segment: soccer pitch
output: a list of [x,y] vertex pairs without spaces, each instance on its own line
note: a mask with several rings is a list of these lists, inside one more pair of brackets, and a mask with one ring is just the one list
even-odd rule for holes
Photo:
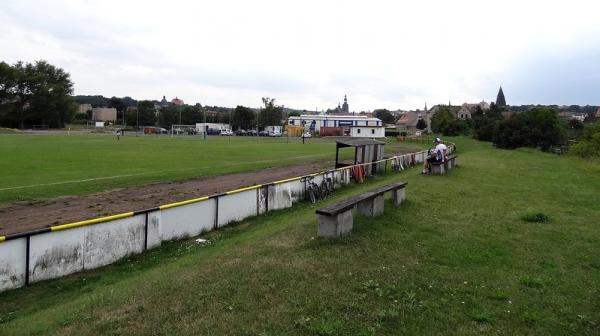
[[309,139],[303,145],[300,139],[243,137],[209,137],[206,141],[199,137],[183,136],[176,137],[164,136],[139,136],[129,134],[117,141],[116,136],[104,135],[18,135],[0,134],[0,203],[68,195],[80,195],[122,187],[161,181],[169,181],[253,170],[269,167],[291,165],[312,161],[333,160],[335,156],[335,146],[333,140]]

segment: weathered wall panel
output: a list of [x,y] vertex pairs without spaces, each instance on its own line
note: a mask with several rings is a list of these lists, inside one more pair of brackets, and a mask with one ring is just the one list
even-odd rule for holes
[[259,214],[262,214],[266,212],[268,204],[267,203],[268,199],[267,195],[268,193],[269,187],[268,185],[266,186],[262,186],[262,187],[258,189],[258,208]]
[[255,216],[257,213],[257,195],[255,190],[249,190],[219,197],[218,226],[220,227],[224,226],[233,221],[240,221],[251,216]]
[[177,239],[185,237],[198,235],[203,232],[209,231],[213,229],[215,221],[215,199],[208,200],[163,210],[161,212],[160,224],[162,233],[162,240],[165,241]]
[[17,288],[23,286],[25,283],[25,278],[26,238],[16,239],[0,243],[0,292],[5,290]]
[[91,269],[107,265],[120,259],[128,255],[142,252],[144,248],[145,215],[138,215],[136,216],[117,220],[105,223],[88,226],[85,236],[84,253],[84,269]]
[[161,221],[162,215],[161,211],[154,211],[149,213],[148,214],[148,225],[147,244],[147,248],[149,249],[160,246],[163,239],[162,236],[162,230]]
[[84,226],[67,230],[60,231],[31,236],[30,241],[30,282],[35,282],[43,280],[56,278],[83,270],[84,266],[84,247],[85,235],[88,228]]

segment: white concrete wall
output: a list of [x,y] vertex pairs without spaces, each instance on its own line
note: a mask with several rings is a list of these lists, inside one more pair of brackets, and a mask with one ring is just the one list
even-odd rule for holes
[[[160,236],[162,241],[166,241],[184,238],[184,237],[200,235],[203,232],[211,231],[214,227],[215,221],[215,211],[216,203],[215,199],[210,199],[205,201],[189,204],[160,211],[159,223],[161,234]],[[152,222],[149,219],[149,224]]]
[[[30,262],[29,275],[31,283],[64,276],[72,273],[103,266],[114,262],[130,254],[143,252],[144,246],[146,215],[148,219],[147,248],[161,246],[161,242],[196,235],[213,230],[217,211],[217,201],[213,198],[204,201],[138,215],[112,221],[65,230],[34,235],[30,237]],[[218,227],[224,226],[233,221],[239,221],[260,214],[273,210],[289,208],[295,203],[304,199],[305,183],[302,179],[266,186],[233,194],[220,196],[218,200]],[[0,291],[21,287],[25,284],[26,237],[0,242]],[[335,187],[350,183],[350,167],[327,175],[334,178]],[[422,163],[426,156],[426,151],[414,153],[416,163]],[[399,157],[405,167],[411,162],[411,154]],[[313,180],[320,185],[324,175],[316,175]]]
[[84,270],[84,244],[87,227],[78,227],[72,229],[31,236],[30,241],[30,282],[35,282],[59,277]]
[[161,226],[162,218],[162,211],[154,211],[147,214],[148,216],[148,227],[147,244],[147,248],[149,249],[160,246],[163,240],[162,235],[162,224]]
[[218,217],[218,227],[222,227],[234,221],[239,221],[257,214],[257,194],[255,189],[245,191],[229,195],[219,197],[218,206],[219,206]]
[[25,268],[26,246],[26,238],[18,238],[20,239],[11,240],[0,243],[0,292],[6,290],[20,287],[25,284]]
[[83,256],[83,269],[92,269],[110,264],[126,256],[136,253],[142,252],[144,248],[145,226],[145,215],[139,215],[99,224],[86,226]]

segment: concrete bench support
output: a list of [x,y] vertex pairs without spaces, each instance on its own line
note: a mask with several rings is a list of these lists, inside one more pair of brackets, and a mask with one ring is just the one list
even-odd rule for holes
[[403,182],[397,182],[392,184],[380,187],[370,191],[354,196],[350,198],[317,210],[316,209],[317,219],[317,236],[325,238],[337,238],[343,235],[351,232],[353,225],[353,210],[356,206],[360,214],[370,217],[375,217],[383,214],[384,210],[384,195],[388,192],[392,192],[394,206],[398,206],[405,200],[405,187],[407,183]]
[[383,214],[384,210],[384,195],[382,194],[377,196],[363,201],[358,204],[358,209],[359,213],[365,216],[370,217],[375,217]]
[[392,193],[393,205],[396,207],[400,206],[404,201],[406,198],[405,188],[400,188],[402,189],[397,189],[392,191]]
[[431,173],[434,174],[445,174],[446,170],[445,169],[445,165],[440,163],[441,164],[431,164]]
[[318,214],[318,236],[326,238],[337,238],[343,235],[351,232],[353,225],[353,221],[352,208],[346,211],[333,216],[330,216]]

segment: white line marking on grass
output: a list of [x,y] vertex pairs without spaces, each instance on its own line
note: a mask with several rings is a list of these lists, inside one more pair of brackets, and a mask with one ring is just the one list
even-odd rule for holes
[[[278,162],[282,160],[278,159],[269,159],[271,160],[248,161],[240,163],[234,164],[202,167],[184,168],[167,170],[163,170],[139,173],[110,176],[91,178],[86,179],[65,181],[30,185],[0,188],[0,191],[23,189],[47,186],[52,186],[56,185],[80,183],[112,179],[145,175],[165,173],[168,172],[173,172],[193,170],[202,170],[226,167],[232,167],[250,164],[259,163]],[[330,154],[313,154],[315,155],[310,155],[291,157],[288,159],[296,159],[325,156]]]

